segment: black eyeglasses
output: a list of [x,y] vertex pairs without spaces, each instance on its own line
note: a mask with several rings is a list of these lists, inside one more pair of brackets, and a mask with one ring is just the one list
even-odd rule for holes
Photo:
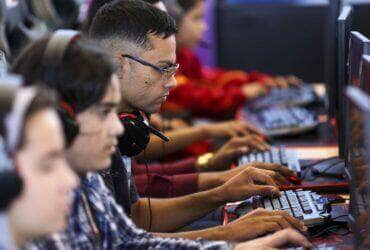
[[166,67],[159,67],[142,59],[138,57],[132,56],[127,54],[123,54],[122,57],[126,57],[135,61],[145,66],[151,67],[152,68],[161,74],[164,78],[168,79],[174,76],[177,72],[179,68],[179,64],[176,64],[172,66]]

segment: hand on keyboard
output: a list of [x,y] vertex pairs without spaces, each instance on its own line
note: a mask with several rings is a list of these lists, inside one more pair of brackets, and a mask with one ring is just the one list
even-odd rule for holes
[[210,158],[207,164],[206,169],[199,167],[199,171],[211,171],[224,170],[229,169],[230,165],[235,161],[241,156],[247,153],[252,149],[258,147],[263,148],[264,146],[259,145],[256,141],[249,136],[244,137],[235,137],[231,139],[226,143],[218,150],[215,153],[211,159]]
[[242,94],[248,99],[254,99],[260,96],[265,95],[268,89],[267,88],[267,87],[258,82],[252,82],[254,83],[250,83],[244,84],[241,88]]
[[297,174],[284,165],[272,163],[257,162],[253,162],[245,165],[247,167],[249,166],[261,169],[273,171],[274,175],[272,177],[278,185],[287,185],[292,184],[292,177],[296,177],[297,179]]
[[312,244],[302,235],[296,231],[292,229],[286,229],[281,231],[280,231],[268,236],[267,236],[243,243],[237,245],[234,249],[237,250],[249,250],[272,249],[278,249],[282,248],[287,245],[291,245],[300,246],[306,248],[312,248]]
[[223,137],[230,138],[235,136],[258,135],[262,135],[262,132],[252,124],[249,124],[243,121],[232,120],[232,121],[223,122],[200,125],[199,125],[201,129],[203,129],[208,138],[225,138]]
[[263,235],[279,231],[283,229],[293,228],[302,232],[306,232],[307,228],[298,220],[287,213],[283,211],[269,211],[261,208],[253,211],[226,225],[230,231],[236,234],[232,240],[236,241],[240,241],[254,239]]
[[246,169],[235,176],[219,187],[220,191],[220,196],[223,201],[228,202],[232,202],[244,200],[248,198],[256,195],[274,197],[279,196],[280,192],[272,178],[263,171],[267,170],[260,170],[252,167]]
[[246,165],[235,168],[225,171],[219,173],[218,177],[217,177],[220,182],[221,183],[225,183],[233,177],[244,171],[245,169],[253,167],[257,168],[261,170],[261,173],[263,173],[271,177],[276,184],[280,186],[285,186],[293,184],[288,180],[290,180],[289,176],[284,177],[284,176],[280,171],[285,173],[285,166],[277,165],[279,164],[263,163],[252,163],[250,164],[246,164]]

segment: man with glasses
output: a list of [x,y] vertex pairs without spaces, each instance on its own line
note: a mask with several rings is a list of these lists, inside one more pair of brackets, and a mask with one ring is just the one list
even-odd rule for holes
[[[176,43],[175,39],[176,27],[173,20],[165,13],[141,1],[121,0],[104,5],[98,12],[93,21],[90,30],[90,35],[111,52],[118,65],[118,70],[117,74],[121,85],[122,100],[119,108],[120,112],[133,112],[138,110],[150,114],[158,111],[172,88],[176,86],[175,74],[178,67],[176,63]],[[155,232],[172,232],[196,220],[227,202],[241,200],[254,195],[273,195],[279,193],[270,174],[271,172],[249,168],[229,180],[225,183],[213,189],[185,196],[169,199],[139,199],[131,205],[131,216],[134,222],[140,227]],[[303,224],[284,212],[262,210],[246,216],[229,225],[210,228],[205,230],[182,233],[157,233],[161,236],[172,237],[182,237],[194,239],[201,237],[211,240],[225,239],[232,241],[242,241],[257,237],[268,232],[277,231],[283,228],[290,227],[305,231]],[[256,182],[264,183],[269,185],[257,185]]]

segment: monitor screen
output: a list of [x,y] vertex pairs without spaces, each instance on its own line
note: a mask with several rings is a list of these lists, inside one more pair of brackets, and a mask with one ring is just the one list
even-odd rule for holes
[[349,80],[351,84],[352,85],[356,86],[360,86],[360,65],[362,57],[363,54],[367,54],[370,52],[369,39],[360,33],[358,32],[351,32],[350,39],[349,65]]
[[344,118],[345,116],[345,102],[344,98],[340,98],[344,93],[345,87],[348,82],[348,68],[347,70],[349,40],[351,27],[353,10],[351,6],[344,6],[338,18],[338,25],[337,30],[338,34],[337,47],[338,45],[337,76],[337,100],[338,104],[337,117],[338,132],[339,157],[343,159],[345,158],[346,151],[345,132],[346,131]]
[[328,102],[329,116],[332,118],[336,118],[338,107],[337,82],[337,63],[336,65],[337,59],[337,19],[339,15],[340,9],[340,0],[332,0],[329,1],[327,17],[327,28],[326,41],[327,39],[326,46],[326,50],[325,63],[326,67],[325,71],[327,85],[329,104]]
[[367,95],[357,87],[350,86],[347,90],[348,103],[349,111],[348,130],[347,134],[348,138],[348,162],[350,185],[350,195],[349,218],[350,226],[354,233],[355,233],[356,245],[361,245],[364,237],[367,226],[367,211],[369,190],[368,187],[368,168],[367,147],[368,145],[366,128],[369,124],[368,123],[370,111],[370,101]]
[[361,70],[360,74],[361,82],[361,86],[368,95],[370,95],[370,55],[363,55],[362,57]]

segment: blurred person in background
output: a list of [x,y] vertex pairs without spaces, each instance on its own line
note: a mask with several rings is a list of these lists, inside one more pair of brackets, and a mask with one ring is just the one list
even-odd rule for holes
[[163,2],[170,15],[176,19],[178,26],[178,33],[176,37],[177,43],[177,60],[180,65],[179,71],[177,75],[178,85],[171,93],[165,106],[167,110],[183,110],[190,111],[193,115],[201,117],[219,118],[234,117],[236,109],[247,99],[253,99],[268,92],[270,87],[287,87],[290,83],[297,84],[301,81],[294,77],[273,77],[269,75],[254,71],[250,72],[230,70],[226,70],[221,68],[211,68],[205,67],[197,56],[191,49],[202,44],[205,45],[202,39],[204,33],[208,28],[204,18],[205,12],[205,0],[164,0]]
[[65,157],[65,142],[62,127],[54,105],[51,92],[32,87],[9,90],[1,86],[0,91],[1,114],[0,133],[3,138],[2,155],[10,158],[9,167],[3,160],[0,164],[0,249],[21,249],[26,241],[63,230],[67,224],[67,215],[69,214],[72,201],[72,191],[78,184],[77,178],[70,168]]

